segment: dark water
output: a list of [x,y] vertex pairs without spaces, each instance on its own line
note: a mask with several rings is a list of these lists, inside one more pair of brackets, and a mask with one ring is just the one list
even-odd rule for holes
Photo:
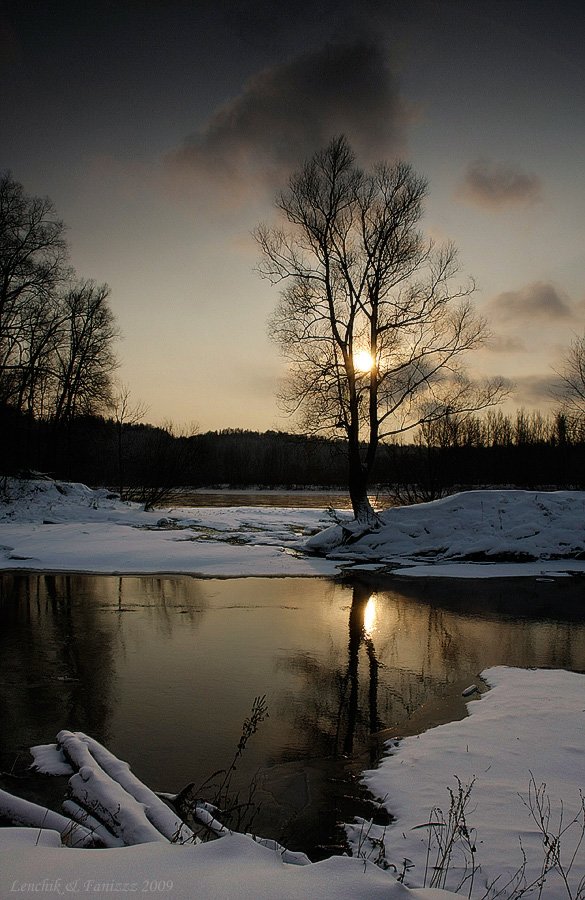
[[[270,715],[249,743],[236,774],[243,785],[260,769],[258,797],[265,805],[256,829],[306,850],[331,839],[334,817],[353,814],[351,810],[334,808],[347,789],[336,780],[371,763],[384,737],[414,732],[466,714],[461,693],[485,667],[500,664],[585,670],[584,580],[575,577],[548,581],[524,579],[482,581],[395,579],[381,583],[361,581],[350,584],[305,578],[206,580],[183,577],[133,577],[6,574],[0,577],[0,757],[5,774],[30,745],[52,742],[60,728],[80,729],[103,741],[155,790],[175,791],[229,764],[255,695],[266,695]],[[30,780],[1,776],[0,786],[19,794],[36,789]]]
[[[278,490],[260,489],[256,490],[212,489],[177,488],[169,499],[165,500],[163,507],[175,506],[196,507],[286,507],[320,509],[331,507],[337,510],[351,510],[351,504],[347,491],[321,490]],[[394,504],[387,493],[370,494],[369,498],[374,508],[386,508]]]

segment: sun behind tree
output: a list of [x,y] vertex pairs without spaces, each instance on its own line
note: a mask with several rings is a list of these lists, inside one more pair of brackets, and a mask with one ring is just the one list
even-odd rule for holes
[[374,368],[375,362],[369,350],[361,349],[353,352],[353,362],[355,370],[359,373],[366,374],[370,372]]

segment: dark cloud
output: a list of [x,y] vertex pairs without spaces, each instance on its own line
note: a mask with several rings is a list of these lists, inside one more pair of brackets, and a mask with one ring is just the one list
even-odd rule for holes
[[526,352],[526,347],[522,341],[516,337],[505,336],[497,334],[493,334],[489,341],[486,345],[486,349],[495,353],[521,353]]
[[266,69],[251,78],[237,97],[219,108],[201,131],[189,137],[182,146],[167,157],[168,170],[182,188],[209,183],[237,202],[241,195],[267,187],[272,191],[291,171],[338,133],[345,133],[362,163],[395,156],[403,148],[405,128],[411,117],[401,100],[383,46],[363,39],[349,44],[330,44],[281,64]]
[[531,205],[541,198],[541,182],[537,175],[524,172],[519,166],[479,160],[469,164],[463,184],[458,193],[458,197],[470,203],[489,209],[499,209],[503,207]]
[[563,293],[558,291],[552,284],[544,282],[535,282],[518,291],[503,292],[491,300],[489,305],[493,313],[497,314],[499,318],[506,320],[530,321],[535,318],[553,320],[574,318],[574,314],[567,296]]
[[549,374],[521,376],[515,378],[515,388],[514,399],[521,405],[539,405],[543,403],[549,402],[559,395],[562,385],[561,379],[553,373]]

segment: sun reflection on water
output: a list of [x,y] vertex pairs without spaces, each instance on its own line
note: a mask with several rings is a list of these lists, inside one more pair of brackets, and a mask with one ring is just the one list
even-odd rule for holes
[[377,612],[376,608],[377,596],[374,592],[368,599],[364,612],[364,631],[367,637],[371,637],[374,633],[376,626]]

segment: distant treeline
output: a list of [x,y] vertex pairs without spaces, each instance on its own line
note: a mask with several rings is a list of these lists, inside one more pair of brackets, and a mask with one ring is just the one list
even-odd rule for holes
[[121,424],[114,420],[95,417],[79,417],[65,426],[24,417],[14,410],[4,408],[0,413],[0,425],[4,438],[0,444],[0,474],[14,474],[31,470],[43,472],[57,478],[79,481],[92,485],[107,485],[120,490],[123,495],[144,499],[175,486],[250,485],[280,486],[321,484],[326,486],[343,485],[347,477],[343,443],[272,431],[261,433],[238,429],[183,435],[171,426],[159,427],[142,424]]
[[527,413],[520,409],[514,416],[491,410],[485,414],[458,420],[445,419],[422,427],[413,444],[396,448],[393,463],[394,476],[387,479],[395,485],[399,497],[408,500],[434,499],[458,487],[513,486],[529,489],[545,487],[585,488],[585,422],[575,419],[569,420],[563,415],[545,416],[538,412]]
[[[42,422],[6,406],[0,408],[0,475],[39,471],[58,478],[114,487],[124,495],[150,503],[162,501],[173,487],[218,485],[284,487],[311,485],[332,487],[345,485],[347,478],[344,442],[274,431],[260,432],[235,429],[184,435],[171,427],[123,423],[94,416],[78,417],[67,423]],[[433,499],[458,487],[509,485],[530,488],[545,486],[585,487],[585,425],[570,424],[562,417],[520,412],[512,416],[490,410],[486,415],[439,422],[422,428],[411,442],[384,446],[379,454],[374,480],[382,489],[407,501]]]

